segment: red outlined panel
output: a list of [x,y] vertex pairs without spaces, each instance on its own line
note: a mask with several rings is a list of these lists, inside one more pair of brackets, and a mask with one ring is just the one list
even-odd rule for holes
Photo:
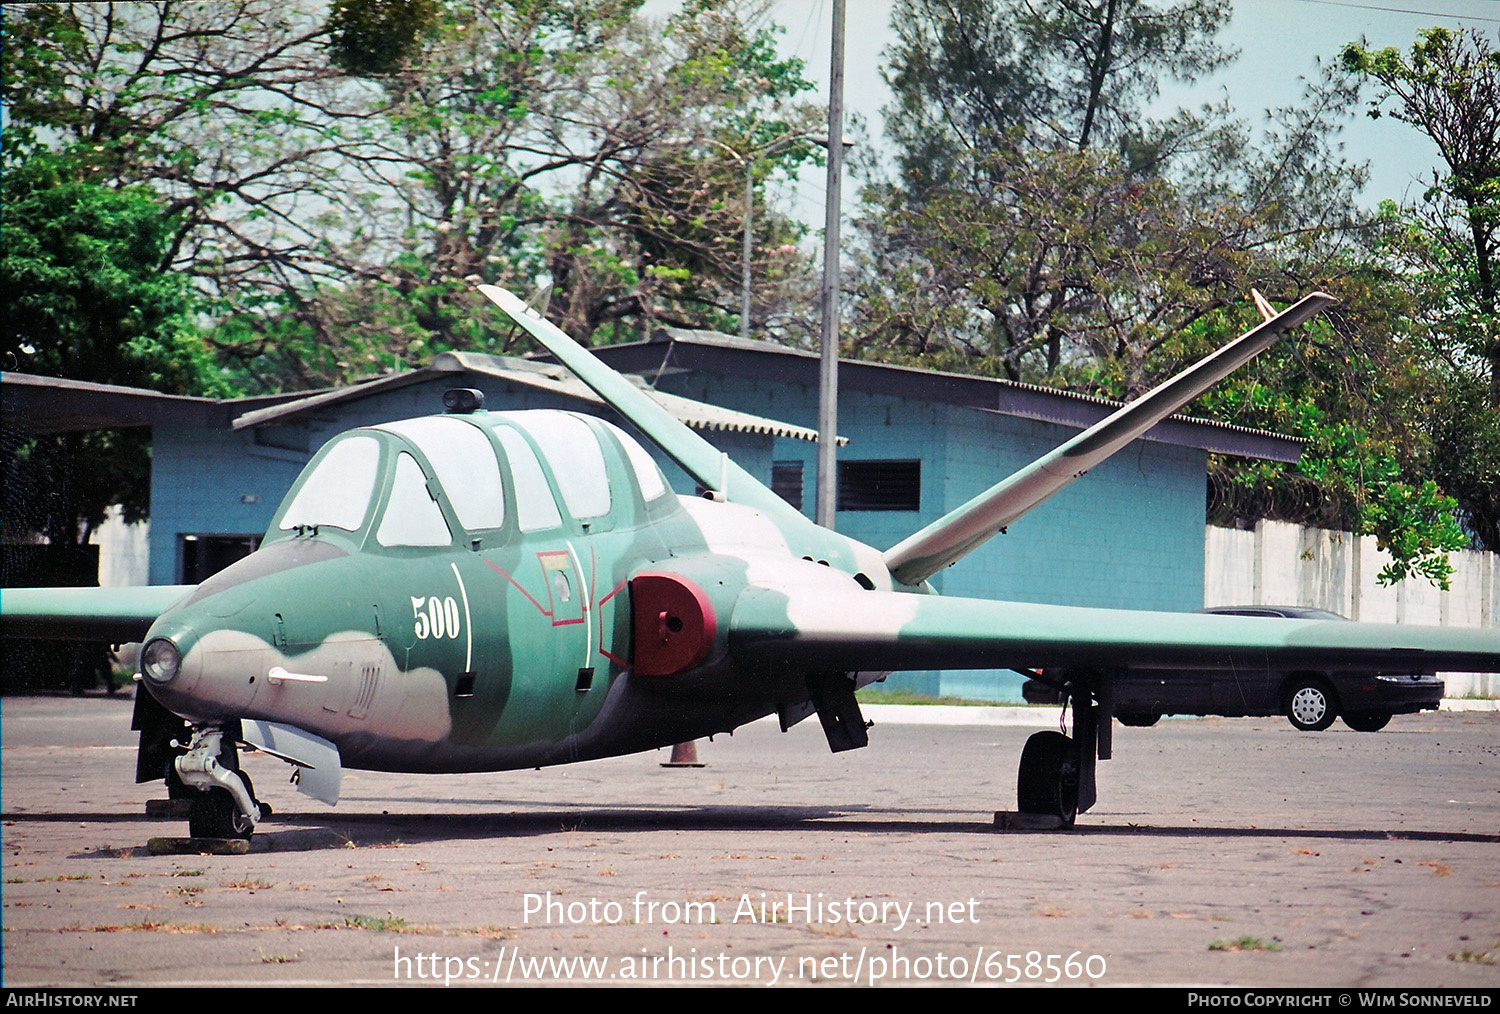
[[514,577],[492,561],[484,560],[485,564],[508,581],[555,627],[579,624],[585,622],[585,613],[589,610],[585,589],[577,588],[579,615],[559,618],[553,593],[554,585],[554,575],[561,572],[570,587],[581,578],[572,566],[570,553],[565,550],[539,552],[535,554],[542,569],[548,602],[545,606]]
[[600,619],[600,626],[598,652],[612,662],[624,668],[628,668],[630,662],[617,656],[609,651],[605,643],[609,625],[604,622],[604,606],[619,593],[627,587],[628,581],[622,581],[606,595],[595,604],[596,614]]

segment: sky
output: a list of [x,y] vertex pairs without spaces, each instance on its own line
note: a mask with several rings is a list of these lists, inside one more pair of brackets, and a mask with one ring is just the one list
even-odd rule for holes
[[[1196,107],[1228,96],[1238,116],[1254,124],[1262,120],[1266,109],[1293,104],[1301,98],[1304,77],[1317,75],[1317,59],[1332,60],[1345,43],[1362,39],[1374,47],[1396,46],[1406,52],[1422,29],[1440,24],[1451,29],[1474,28],[1500,41],[1500,0],[1235,0],[1233,18],[1220,40],[1241,52],[1239,59],[1219,74],[1188,87],[1164,87],[1158,114],[1164,114],[1179,106]],[[1374,121],[1360,114],[1343,133],[1346,155],[1353,161],[1369,161],[1372,179],[1364,194],[1371,207],[1384,199],[1416,201],[1425,187],[1420,181],[1441,161],[1434,145],[1414,129],[1387,117]],[[846,0],[845,106],[864,117],[872,143],[883,143],[881,110],[890,100],[881,74],[882,53],[892,39],[889,27],[894,0]],[[783,54],[801,57],[822,101],[827,101],[834,0],[773,0],[768,17],[786,30],[781,36]],[[807,173],[781,197],[798,216],[821,228],[826,180],[820,170]],[[858,205],[857,189],[846,180],[842,191],[846,223]],[[668,0],[652,0],[651,9],[679,6]]]

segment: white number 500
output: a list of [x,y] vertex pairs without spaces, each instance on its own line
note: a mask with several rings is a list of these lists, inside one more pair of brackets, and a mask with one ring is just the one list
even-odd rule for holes
[[436,639],[457,637],[460,629],[460,617],[459,606],[452,596],[440,599],[436,596],[428,597],[414,597],[410,598],[414,612],[415,636],[419,639],[426,639],[430,637]]

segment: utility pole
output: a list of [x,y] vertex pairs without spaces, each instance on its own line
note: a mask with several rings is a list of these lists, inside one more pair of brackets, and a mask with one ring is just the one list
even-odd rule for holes
[[823,528],[834,529],[836,513],[837,377],[839,343],[838,310],[840,291],[839,251],[840,247],[842,144],[834,141],[843,137],[842,111],[843,103],[845,0],[835,0],[833,14],[828,132],[827,195],[822,293],[818,463],[816,520]]
[[713,142],[738,163],[746,175],[742,236],[741,305],[740,324],[740,338],[750,339],[752,299],[752,253],[755,166],[758,161],[793,143],[806,142],[828,148],[830,144],[828,137],[818,137],[799,133],[784,135],[758,151],[749,151],[745,157],[721,142]]

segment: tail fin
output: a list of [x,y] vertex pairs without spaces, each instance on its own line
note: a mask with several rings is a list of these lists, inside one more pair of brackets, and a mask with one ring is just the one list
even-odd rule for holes
[[480,285],[478,290],[536,339],[586,385],[629,420],[705,489],[713,490],[783,522],[810,524],[809,520],[789,504],[672,415],[644,391],[636,387],[508,291],[491,285]]
[[1245,334],[1025,467],[887,551],[883,557],[893,576],[905,584],[917,584],[963,557],[1008,525],[1146,432],[1281,337],[1336,301],[1331,295],[1315,292]]

